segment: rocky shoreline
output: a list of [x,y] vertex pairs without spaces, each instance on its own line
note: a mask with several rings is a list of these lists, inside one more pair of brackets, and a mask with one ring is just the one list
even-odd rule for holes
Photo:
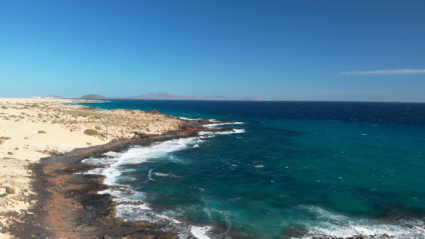
[[32,190],[36,193],[26,199],[32,206],[21,219],[10,226],[7,233],[11,236],[18,238],[150,238],[175,238],[176,234],[163,232],[159,230],[161,226],[141,221],[130,223],[115,218],[115,203],[112,196],[105,194],[97,194],[97,192],[109,188],[103,182],[104,177],[97,175],[75,174],[77,172],[90,170],[95,167],[80,163],[84,159],[90,157],[100,157],[104,153],[110,151],[120,151],[128,149],[131,145],[139,145],[146,146],[154,142],[164,141],[178,138],[197,137],[199,131],[218,132],[228,132],[234,130],[230,128],[213,129],[205,127],[205,124],[215,123],[207,120],[191,121],[187,120],[179,125],[179,130],[166,132],[159,135],[148,135],[141,133],[135,134],[138,138],[126,139],[119,139],[103,145],[77,149],[65,154],[54,154],[49,157],[41,159],[39,163],[30,165],[29,169],[33,171]]
[[[23,215],[11,211],[1,215],[13,222],[6,227],[0,227],[0,233],[15,238],[103,238],[107,239],[126,238],[176,238],[177,234],[161,230],[163,225],[143,221],[133,222],[126,222],[116,218],[116,203],[109,194],[98,194],[98,192],[112,187],[103,184],[104,177],[99,175],[75,174],[79,172],[85,172],[96,167],[84,164],[80,161],[89,157],[102,158],[104,153],[111,151],[119,152],[125,150],[134,145],[147,146],[154,142],[158,142],[181,138],[198,137],[200,132],[233,132],[233,128],[211,128],[206,126],[213,125],[233,124],[237,122],[214,122],[206,119],[198,120],[186,120],[162,114],[155,110],[146,112],[128,109],[120,109],[108,111],[102,111],[87,107],[65,106],[45,103],[31,108],[41,108],[36,110],[21,106],[15,107],[15,112],[7,113],[9,118],[17,117],[18,110],[24,110],[22,116],[14,122],[27,121],[37,124],[48,124],[57,125],[73,134],[80,133],[86,129],[93,129],[97,131],[96,139],[105,141],[95,146],[79,148],[66,152],[55,150],[44,150],[42,155],[51,154],[35,163],[29,163],[25,166],[31,174],[31,183],[28,189],[24,188],[7,202],[20,201],[30,205],[27,210],[22,211]],[[313,236],[314,239],[383,239],[392,237],[385,235],[345,237]],[[294,235],[286,234],[284,238],[299,238],[309,235],[301,230],[297,230]],[[232,238],[240,238],[236,233]],[[144,202],[132,202],[137,205]]]

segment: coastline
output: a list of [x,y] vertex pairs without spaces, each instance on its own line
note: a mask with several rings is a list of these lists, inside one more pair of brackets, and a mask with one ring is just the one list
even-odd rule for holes
[[[154,115],[157,122],[159,116],[163,117],[158,121],[170,119],[178,122],[177,127],[153,131],[161,134],[148,134],[142,131],[135,131],[130,135],[122,134],[114,138],[111,134],[92,143],[81,142],[82,144],[64,148],[56,147],[52,150],[31,153],[32,161],[14,158],[7,159],[23,163],[20,167],[26,170],[26,180],[21,188],[11,185],[17,191],[16,195],[7,194],[4,198],[8,199],[15,196],[23,206],[14,211],[10,211],[7,203],[1,214],[3,222],[0,226],[0,238],[119,238],[123,237],[132,238],[174,238],[175,234],[156,231],[160,226],[143,222],[127,223],[115,218],[115,203],[112,196],[105,194],[97,194],[97,192],[109,188],[102,183],[104,177],[99,175],[74,174],[75,172],[95,168],[80,161],[89,157],[99,156],[108,151],[123,151],[134,145],[148,145],[155,142],[191,137],[199,137],[198,133],[206,131],[215,132],[234,131],[230,128],[215,129],[206,127],[203,125],[216,123],[208,120],[185,120],[161,114],[153,109],[148,116]],[[145,114],[145,112],[128,110],[112,110],[101,113],[115,112],[127,114],[131,117],[135,114]],[[74,103],[61,100],[50,100],[58,107],[91,109],[79,106],[64,106],[63,103]],[[35,104],[31,99],[23,99],[28,104]],[[8,125],[3,120],[3,127],[10,131]],[[45,122],[32,122],[31,126],[38,123],[45,126]],[[79,130],[67,129],[74,134]],[[65,125],[55,125],[57,130]],[[16,105],[20,105],[24,104],[21,99]],[[41,99],[36,102],[46,102]],[[55,140],[60,141],[63,136]]]
[[[20,238],[43,237],[58,238],[175,238],[176,234],[160,232],[161,226],[146,222],[125,222],[115,217],[117,203],[113,201],[113,196],[106,194],[98,194],[97,192],[111,187],[103,184],[104,176],[97,175],[75,174],[77,172],[86,171],[96,167],[81,163],[82,160],[91,157],[100,157],[105,153],[111,151],[119,152],[125,150],[134,145],[148,146],[152,143],[182,138],[198,137],[198,130],[188,130],[190,131],[170,132],[169,134],[152,136],[146,138],[117,140],[103,145],[76,149],[66,154],[43,158],[39,164],[34,164],[31,168],[35,175],[32,187],[38,194],[28,199],[37,201],[27,213],[21,222],[12,226],[11,235]],[[212,130],[219,132],[224,130]]]
[[[229,229],[219,223],[198,223],[190,220],[190,214],[163,214],[164,210],[172,207],[159,201],[153,202],[148,199],[144,202],[138,201],[142,191],[132,190],[124,184],[114,186],[109,179],[114,178],[116,174],[109,174],[111,168],[118,169],[107,162],[102,166],[95,166],[108,161],[121,160],[120,155],[130,155],[140,148],[136,145],[141,145],[150,150],[161,153],[163,148],[171,146],[170,142],[184,142],[191,141],[188,148],[200,146],[191,144],[197,142],[195,138],[201,138],[210,131],[219,134],[242,133],[245,129],[225,129],[209,128],[229,124],[242,124],[242,122],[219,122],[214,120],[188,119],[177,117],[172,117],[153,111],[148,114],[155,124],[158,117],[179,121],[177,130],[164,131],[160,134],[150,134],[134,131],[131,138],[126,138],[117,130],[116,139],[100,141],[99,145],[85,145],[66,151],[50,151],[46,154],[33,151],[42,155],[42,159],[35,161],[28,161],[21,159],[3,159],[2,163],[9,163],[7,169],[17,162],[25,162],[26,177],[32,182],[28,184],[29,194],[19,188],[18,194],[5,196],[12,202],[18,201],[28,206],[28,209],[0,214],[0,222],[7,217],[13,218],[6,228],[0,224],[0,238],[139,238],[216,238],[210,235],[223,235],[223,231],[231,238],[259,238],[242,230]],[[384,238],[391,238],[395,236],[390,229],[374,233],[348,234],[322,233],[327,229],[326,224],[322,231],[313,233],[301,227],[294,227],[287,230],[282,234],[283,238],[349,239]],[[135,110],[119,110],[101,110],[103,112],[131,118],[143,112]],[[141,179],[148,182],[157,181],[156,173],[145,170],[141,175]],[[65,135],[74,137],[84,135],[81,131],[70,131],[69,127]],[[144,216],[128,217],[123,209],[133,210],[135,208],[142,209],[131,212]],[[86,106],[82,112],[96,115],[100,112]],[[44,122],[38,122],[30,126],[43,126]],[[125,166],[131,170],[132,165],[137,167],[137,163]],[[128,193],[134,193],[134,197],[127,198]],[[7,145],[13,143],[14,139],[6,141]],[[149,220],[165,216],[169,216],[158,220]],[[191,228],[202,229],[194,233]],[[2,174],[8,174],[9,170],[3,170]],[[262,165],[254,164],[255,169]],[[242,119],[243,123],[252,124]],[[177,176],[183,175],[178,173],[172,173]],[[386,218],[379,219],[384,221],[384,227]],[[91,173],[103,172],[97,175]],[[232,132],[218,132],[227,130]],[[170,227],[171,223],[177,227]],[[369,228],[361,224],[362,228]],[[2,122],[0,117],[0,127]]]

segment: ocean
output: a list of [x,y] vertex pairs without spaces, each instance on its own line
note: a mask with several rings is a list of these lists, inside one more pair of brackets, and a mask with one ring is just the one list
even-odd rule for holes
[[[425,238],[425,104],[413,103],[318,102],[275,102],[111,100],[100,103],[85,103],[81,105],[105,109],[127,108],[145,110],[157,109],[161,113],[188,119],[214,119],[218,123],[210,127],[231,127],[237,130],[231,134],[204,134],[200,137],[179,139],[156,143],[146,147],[134,146],[123,152],[108,152],[108,161],[91,158],[82,161],[88,164],[106,164],[105,168],[95,169],[87,173],[106,175],[105,184],[117,186],[99,193],[113,194],[118,202],[117,217],[127,221],[143,220],[157,223],[165,231],[178,233],[180,238],[308,238],[329,236],[340,237],[383,235],[413,239]],[[219,121],[237,121],[236,125],[222,125]],[[129,202],[142,200],[145,204],[135,206]]]

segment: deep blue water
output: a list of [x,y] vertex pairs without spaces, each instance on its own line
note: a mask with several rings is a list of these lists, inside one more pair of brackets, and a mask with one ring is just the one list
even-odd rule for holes
[[[109,153],[113,158],[108,163],[109,167],[93,173],[101,173],[107,176],[107,183],[113,185],[125,185],[122,190],[108,190],[121,201],[142,199],[146,205],[138,206],[121,204],[118,208],[118,217],[127,220],[148,220],[163,224],[166,231],[178,232],[181,238],[311,238],[318,235],[342,236],[386,234],[401,238],[425,238],[424,220],[425,212],[425,104],[403,103],[307,102],[237,102],[203,101],[138,101],[117,100],[104,103],[92,103],[83,105],[107,109],[126,108],[146,110],[156,109],[162,113],[181,117],[214,119],[219,121],[232,120],[244,123],[229,126],[240,130],[234,134],[219,134],[198,138],[174,140],[155,144],[149,147],[134,147],[124,152]],[[97,163],[97,159],[89,159],[86,163]]]

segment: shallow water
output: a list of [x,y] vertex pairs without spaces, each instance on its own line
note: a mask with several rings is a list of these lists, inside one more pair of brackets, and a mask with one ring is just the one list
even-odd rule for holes
[[[114,194],[121,201],[144,200],[144,205],[119,205],[117,216],[125,220],[148,220],[163,224],[165,231],[178,232],[181,238],[311,238],[316,235],[342,236],[387,234],[399,238],[424,238],[425,194],[424,160],[425,142],[425,104],[317,102],[222,102],[200,101],[132,101],[121,100],[83,105],[105,109],[126,108],[146,110],[156,109],[162,113],[180,117],[214,119],[218,121],[232,120],[241,122],[230,126],[238,130],[233,134],[206,134],[199,138],[181,139],[157,143],[147,147],[134,147],[124,152],[110,152],[106,168],[89,172],[107,175],[105,183],[112,185],[122,185],[123,190],[102,192]],[[86,163],[100,163],[98,159],[86,159]],[[219,124],[211,127],[223,127]]]

